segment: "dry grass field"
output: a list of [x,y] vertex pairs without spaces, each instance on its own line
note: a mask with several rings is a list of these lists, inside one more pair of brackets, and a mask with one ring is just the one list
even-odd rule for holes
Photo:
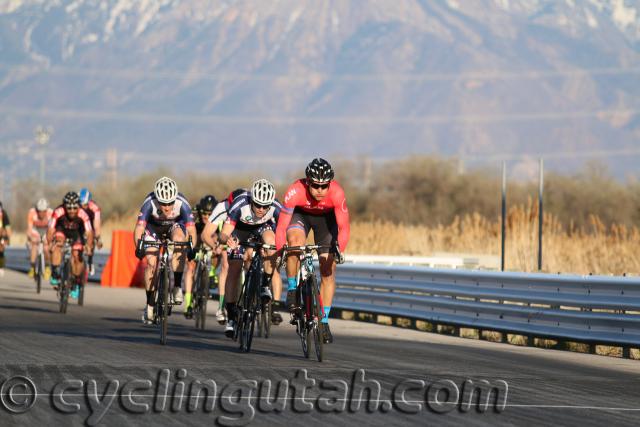
[[[545,214],[543,237],[543,272],[610,275],[640,274],[640,230],[636,227],[629,227],[613,225],[607,229],[597,217],[591,216],[589,228],[564,227],[552,214]],[[437,252],[466,253],[500,255],[500,242],[501,224],[499,219],[490,220],[477,214],[456,217],[451,224],[434,227],[410,226],[381,221],[353,223],[351,230],[350,253],[427,256]],[[509,209],[507,217],[506,266],[508,270],[529,272],[537,270],[538,232],[538,218],[537,203],[530,202],[526,205],[516,206]]]

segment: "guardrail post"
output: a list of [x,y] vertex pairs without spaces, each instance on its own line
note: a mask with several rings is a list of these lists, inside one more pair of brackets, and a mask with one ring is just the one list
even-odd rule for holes
[[631,356],[630,347],[628,347],[624,346],[623,348],[622,346],[622,358],[631,358]]
[[508,333],[506,332],[502,332],[501,335],[501,340],[500,342],[504,344],[509,344],[508,335]]

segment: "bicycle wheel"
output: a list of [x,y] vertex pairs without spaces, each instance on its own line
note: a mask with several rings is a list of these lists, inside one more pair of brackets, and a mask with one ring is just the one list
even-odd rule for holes
[[205,329],[208,298],[208,275],[206,269],[202,269],[201,273],[199,295],[199,313],[196,315],[200,317],[200,329],[203,330]]
[[302,291],[304,287],[304,283],[300,284],[296,293],[297,307],[294,314],[295,319],[296,331],[300,339],[304,357],[309,359],[309,353],[308,330],[306,326],[305,315],[306,308],[305,303],[305,299]]
[[240,335],[240,349],[245,352],[250,352],[255,327],[257,310],[258,308],[258,285],[261,278],[259,272],[251,272],[247,276],[246,292],[244,301],[244,305],[242,314],[243,318],[243,323]]
[[40,254],[39,252],[37,261],[35,267],[35,276],[36,282],[37,294],[41,294],[41,285],[43,273],[43,264],[42,259],[43,257],[41,252]]
[[307,322],[307,325],[312,327],[314,344],[316,356],[319,362],[322,362],[323,358],[323,339],[321,325],[320,323],[323,317],[322,309],[316,276],[313,273],[308,280],[308,284],[311,288],[311,311],[310,309],[311,317]]
[[60,299],[60,313],[66,314],[67,310],[69,293],[70,292],[71,280],[70,262],[66,261],[63,269],[63,273],[61,278]]
[[201,277],[200,270],[200,261],[196,263],[194,282],[192,288],[192,294],[194,297],[193,306],[193,315],[195,322],[195,328],[200,330],[201,326],[200,307],[201,303],[200,298]]
[[272,311],[272,303],[271,301],[263,305],[261,312],[261,316],[263,320],[263,326],[264,338],[269,338],[270,336],[271,321]]
[[159,277],[159,289],[161,298],[160,305],[161,318],[159,319],[161,324],[160,341],[161,345],[165,345],[167,341],[168,327],[169,301],[169,292],[168,287],[169,281],[167,269],[163,269]]

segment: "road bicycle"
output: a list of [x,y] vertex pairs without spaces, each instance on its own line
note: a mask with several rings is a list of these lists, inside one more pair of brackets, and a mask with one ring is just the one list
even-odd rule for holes
[[45,234],[40,234],[40,240],[38,244],[37,254],[34,267],[34,281],[35,279],[37,293],[40,294],[41,292],[41,284],[43,279],[46,266],[45,262],[44,249],[44,244]]
[[190,250],[192,244],[191,240],[184,242],[174,242],[164,238],[159,241],[148,241],[140,238],[139,246],[144,252],[148,248],[154,247],[158,249],[156,269],[152,279],[152,288],[154,291],[154,320],[155,324],[160,325],[160,344],[165,345],[167,341],[168,329],[168,318],[171,314],[172,305],[176,305],[169,299],[169,289],[173,289],[174,285],[174,277],[172,265],[173,253],[175,249],[185,248]]
[[297,277],[296,306],[291,312],[291,318],[290,323],[296,326],[296,332],[300,339],[304,356],[310,358],[311,341],[313,341],[317,361],[322,362],[324,357],[323,346],[323,341],[321,321],[323,317],[324,310],[314,266],[314,254],[320,250],[327,249],[335,250],[332,246],[320,245],[304,245],[300,246],[284,246],[282,261],[284,262],[287,252],[297,252],[300,260],[300,266]]
[[71,263],[72,255],[72,240],[66,239],[63,245],[62,252],[62,261],[59,267],[59,283],[58,288],[59,312],[66,315],[69,296],[75,278],[72,273],[72,267]]
[[254,249],[250,265],[246,273],[237,303],[237,319],[234,331],[234,339],[238,339],[240,351],[249,352],[251,348],[255,327],[259,317],[263,317],[263,304],[261,299],[260,292],[263,283],[264,271],[264,262],[262,256],[262,249],[269,250],[274,250],[276,246],[259,242],[248,241],[239,243],[242,246]]
[[195,320],[195,325],[196,329],[205,330],[207,304],[209,297],[209,273],[211,266],[211,262],[212,254],[211,250],[203,250],[202,247],[196,257],[197,262],[194,273],[193,290],[193,316]]

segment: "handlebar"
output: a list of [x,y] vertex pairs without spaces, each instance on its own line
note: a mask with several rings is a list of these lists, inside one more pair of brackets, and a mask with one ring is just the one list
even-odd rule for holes
[[283,253],[290,252],[302,252],[307,253],[324,249],[337,249],[333,246],[325,245],[303,245],[299,246],[283,246]]
[[238,243],[242,246],[256,249],[263,248],[261,249],[271,250],[275,250],[277,246],[270,244],[263,243],[261,242],[257,242],[245,241],[247,242],[242,242]]
[[336,263],[340,264],[344,263],[344,257],[340,251],[339,247],[336,245],[312,245],[290,246],[286,246],[286,244],[283,248],[283,252],[282,259],[284,260],[286,252],[301,252],[307,254],[316,251],[324,249],[329,249],[335,256]]
[[140,246],[143,248],[154,247],[159,248],[162,246],[171,246],[180,248],[181,247],[191,247],[191,241],[183,242],[175,242],[167,240],[168,241],[147,241],[143,239],[140,239]]

